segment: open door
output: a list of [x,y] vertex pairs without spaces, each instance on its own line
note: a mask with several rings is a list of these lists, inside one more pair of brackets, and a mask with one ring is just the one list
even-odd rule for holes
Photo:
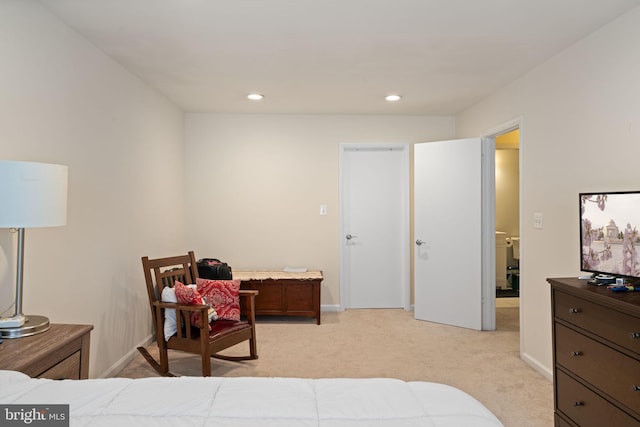
[[416,144],[414,155],[415,266],[414,293],[415,318],[478,330],[495,330],[495,199],[494,138],[477,138]]

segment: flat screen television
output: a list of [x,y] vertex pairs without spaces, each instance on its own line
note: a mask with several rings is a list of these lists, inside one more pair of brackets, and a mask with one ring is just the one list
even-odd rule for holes
[[640,234],[638,230],[640,226],[640,191],[621,192],[579,193],[580,213],[581,271],[590,272],[602,276],[627,277],[640,278],[640,262],[638,250],[640,243]]

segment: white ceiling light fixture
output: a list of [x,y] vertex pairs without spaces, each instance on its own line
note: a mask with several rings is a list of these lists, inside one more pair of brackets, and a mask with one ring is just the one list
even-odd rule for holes
[[392,95],[387,95],[385,98],[386,101],[393,102],[399,101],[401,98],[401,96],[396,94],[390,94]]
[[247,98],[254,101],[258,101],[263,99],[264,97],[264,95],[257,93],[252,93],[248,95]]

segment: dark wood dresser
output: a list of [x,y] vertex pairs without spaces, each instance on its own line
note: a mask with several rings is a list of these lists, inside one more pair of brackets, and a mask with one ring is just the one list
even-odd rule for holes
[[574,278],[550,278],[552,293],[554,386],[555,426],[640,426],[640,292],[613,292],[605,286],[588,285],[587,281]]
[[62,379],[88,379],[89,367],[89,358],[90,336],[93,325],[52,324],[49,330],[39,334],[22,338],[6,339],[0,345],[0,369],[19,371],[35,378]]

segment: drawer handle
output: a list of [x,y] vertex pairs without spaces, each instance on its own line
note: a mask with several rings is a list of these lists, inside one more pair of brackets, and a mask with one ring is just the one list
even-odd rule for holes
[[574,403],[574,407],[578,407],[586,405],[583,403],[585,402],[579,401],[575,401]]
[[578,308],[569,308],[569,313],[574,314],[580,313],[582,311]]
[[640,385],[633,385],[632,388],[633,391],[640,391]]
[[572,351],[571,354],[571,356],[578,357],[578,356],[582,356],[583,354],[583,352],[581,351]]
[[640,339],[640,332],[630,332],[629,336],[633,339]]

